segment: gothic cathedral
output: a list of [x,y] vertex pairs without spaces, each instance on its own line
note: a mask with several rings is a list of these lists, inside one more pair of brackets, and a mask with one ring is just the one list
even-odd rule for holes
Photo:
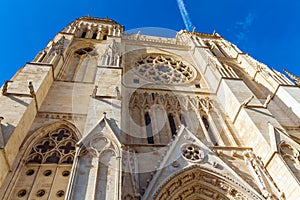
[[245,200],[297,200],[300,196],[300,79],[286,71],[287,76],[254,59],[223,38],[217,33],[209,34],[182,30],[173,38],[152,36],[140,34],[125,34],[123,26],[109,18],[101,19],[88,16],[76,19],[59,32],[37,56],[18,71],[12,78],[2,85],[0,97],[0,199],[7,200],[156,200],[236,199]]

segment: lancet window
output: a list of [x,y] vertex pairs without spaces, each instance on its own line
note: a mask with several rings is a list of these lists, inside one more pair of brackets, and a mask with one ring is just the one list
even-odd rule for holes
[[181,124],[184,124],[182,125],[187,126],[185,118],[183,114],[181,114],[180,117]]
[[97,37],[97,32],[94,32],[92,36],[92,39],[96,39]]
[[228,54],[227,53],[222,46],[224,45],[217,43],[219,42],[209,41],[204,41],[204,43],[205,43],[207,47],[209,47],[213,55],[219,57],[228,57]]
[[146,113],[145,116],[145,122],[147,137],[148,144],[154,144],[153,134],[152,129],[151,119],[149,113]]
[[204,132],[205,127],[207,128],[206,132],[210,131],[208,120],[202,122],[203,126],[200,125],[201,118],[197,117],[198,107],[197,103],[198,99],[194,99],[195,108],[189,108],[189,98],[175,95],[169,92],[162,93],[135,91],[131,97],[129,105],[130,120],[128,124],[130,133],[128,138],[137,133],[141,135],[134,135],[134,138],[128,139],[129,141],[134,143],[134,140],[139,143],[160,144],[164,144],[169,143],[174,136],[176,136],[181,125],[183,125],[194,133],[198,133],[203,135],[201,138],[205,139]]
[[87,32],[88,31],[84,30],[81,35],[81,38],[85,38],[87,34]]
[[71,81],[91,82],[94,80],[96,72],[97,66],[97,54],[94,48],[90,47],[87,47],[76,50],[67,58],[67,60],[62,68],[59,73],[57,78],[58,80]]
[[169,114],[168,116],[169,124],[171,131],[172,136],[176,136],[177,132],[177,130],[174,118],[172,114]]
[[117,146],[113,141],[109,139],[101,132],[96,134],[92,132],[90,136],[84,139],[80,145],[79,143],[78,157],[76,157],[76,164],[73,169],[74,169],[73,173],[76,178],[72,179],[71,184],[70,190],[71,199],[78,200],[86,199],[93,200],[102,200],[117,199],[118,189],[118,182],[119,158],[120,154]]
[[[163,144],[169,143],[179,132],[180,128],[182,125],[197,136],[201,140],[204,142],[208,142],[209,145],[219,145],[227,143],[229,141],[223,138],[232,133],[226,131],[220,124],[227,124],[223,121],[219,121],[221,120],[219,116],[220,112],[212,104],[210,98],[206,97],[191,97],[179,95],[176,95],[170,92],[146,92],[142,90],[136,90],[131,96],[129,104],[129,110],[128,127],[127,142],[136,143]],[[234,141],[232,141],[229,145],[235,145]],[[223,132],[223,136],[219,134]]]

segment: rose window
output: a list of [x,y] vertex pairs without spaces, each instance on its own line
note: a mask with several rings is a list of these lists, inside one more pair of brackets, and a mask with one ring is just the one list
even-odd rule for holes
[[167,84],[180,84],[185,83],[190,81],[194,78],[196,73],[195,72],[192,68],[185,64],[181,61],[175,60],[174,58],[162,56],[161,55],[157,56],[150,55],[140,59],[140,60],[135,63],[135,67],[134,68],[137,73],[147,79],[155,82]]
[[194,162],[198,162],[203,160],[204,158],[204,154],[200,147],[194,144],[184,144],[181,148],[182,153],[183,157],[189,161]]

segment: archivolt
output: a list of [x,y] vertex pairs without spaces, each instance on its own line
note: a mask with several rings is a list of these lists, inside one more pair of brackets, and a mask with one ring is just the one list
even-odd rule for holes
[[174,199],[179,200],[183,199],[187,200],[196,199],[261,199],[258,195],[252,192],[244,187],[238,183],[229,178],[223,176],[208,169],[204,169],[197,165],[194,165],[176,173],[167,179],[158,189],[154,195],[153,199],[165,200],[170,199]]

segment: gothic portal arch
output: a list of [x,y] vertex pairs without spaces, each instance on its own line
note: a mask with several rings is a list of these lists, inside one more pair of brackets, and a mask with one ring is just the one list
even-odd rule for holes
[[173,199],[180,200],[182,199],[187,200],[204,199],[202,200],[213,199],[215,200],[220,199],[262,199],[256,194],[251,192],[251,189],[247,189],[242,185],[232,179],[221,174],[215,172],[209,169],[203,168],[198,165],[193,165],[182,170],[174,174],[167,179],[160,186],[154,194],[152,199],[163,200],[169,200]]
[[45,199],[64,199],[68,184],[75,153],[75,145],[80,137],[80,133],[74,125],[64,120],[62,120],[46,126],[42,127],[33,133],[25,142],[19,156],[21,157],[20,161],[15,171],[14,171],[12,180],[7,189],[4,199],[19,200],[36,199],[34,198]]

